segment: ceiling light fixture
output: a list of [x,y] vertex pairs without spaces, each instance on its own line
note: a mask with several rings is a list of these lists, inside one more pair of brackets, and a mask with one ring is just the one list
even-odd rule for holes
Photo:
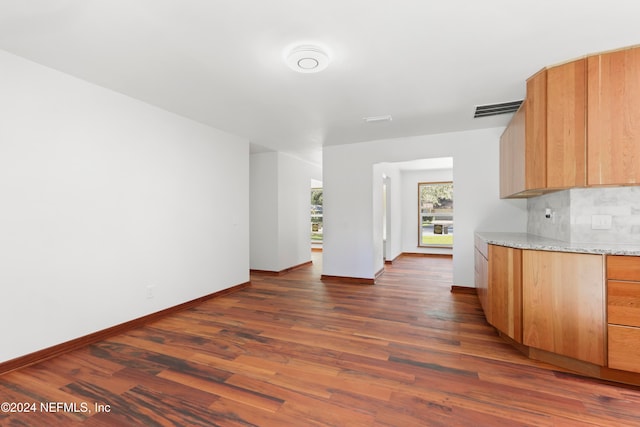
[[364,117],[363,120],[368,123],[382,122],[387,121],[392,121],[392,116],[390,115],[386,115],[382,116],[378,116]]
[[316,73],[325,69],[330,62],[329,57],[323,49],[314,45],[302,45],[292,48],[286,56],[287,65],[294,71],[302,73]]

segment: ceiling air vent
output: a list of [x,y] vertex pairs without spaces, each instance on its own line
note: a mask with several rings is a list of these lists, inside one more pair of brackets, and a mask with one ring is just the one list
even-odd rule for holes
[[491,116],[512,113],[518,110],[523,101],[522,99],[518,101],[514,101],[502,103],[492,104],[477,106],[475,111],[474,118]]

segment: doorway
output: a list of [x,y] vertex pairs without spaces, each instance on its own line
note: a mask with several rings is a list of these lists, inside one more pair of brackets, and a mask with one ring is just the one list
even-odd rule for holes
[[[374,165],[377,183],[374,198],[376,205],[380,207],[374,231],[376,240],[382,242],[381,257],[387,262],[404,253],[437,254],[453,254],[453,235],[454,231],[453,216],[453,157],[418,159],[404,162],[382,163]],[[428,202],[421,207],[419,183],[447,183],[441,188],[426,192],[422,200]],[[425,231],[429,232],[425,242]]]

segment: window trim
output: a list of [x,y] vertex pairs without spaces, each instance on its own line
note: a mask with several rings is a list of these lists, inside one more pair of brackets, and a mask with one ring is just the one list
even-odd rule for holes
[[[313,217],[320,218],[320,223],[324,224],[323,223],[323,212],[319,214],[316,214],[310,213],[310,219],[311,231],[309,237],[312,245],[313,244],[323,244],[323,236],[318,240],[314,240],[313,238],[313,234],[316,233],[321,233],[319,232],[314,232],[313,229]],[[320,190],[319,191],[323,192],[323,187],[311,187],[310,192],[311,195],[314,191]],[[319,206],[323,206],[323,203],[322,205]],[[309,205],[312,206],[314,205]]]
[[[449,184],[454,185],[453,181],[448,181],[418,182],[417,186],[418,224],[418,248],[443,248],[452,249],[454,244],[426,244],[422,243],[423,234],[422,233],[422,222],[421,199],[421,186],[425,185],[444,184]],[[452,217],[455,216],[453,209],[452,211]]]

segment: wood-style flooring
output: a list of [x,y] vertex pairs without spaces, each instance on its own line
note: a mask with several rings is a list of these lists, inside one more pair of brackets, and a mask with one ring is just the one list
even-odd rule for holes
[[146,326],[27,368],[0,376],[0,402],[37,406],[32,413],[0,413],[0,425],[5,426],[234,426],[640,426],[640,389],[581,377],[526,358],[500,339],[485,321],[476,295],[451,293],[452,259],[439,257],[400,257],[373,286],[321,281],[321,254],[314,252],[314,264],[281,276],[253,275],[251,286],[231,295],[219,297]]

